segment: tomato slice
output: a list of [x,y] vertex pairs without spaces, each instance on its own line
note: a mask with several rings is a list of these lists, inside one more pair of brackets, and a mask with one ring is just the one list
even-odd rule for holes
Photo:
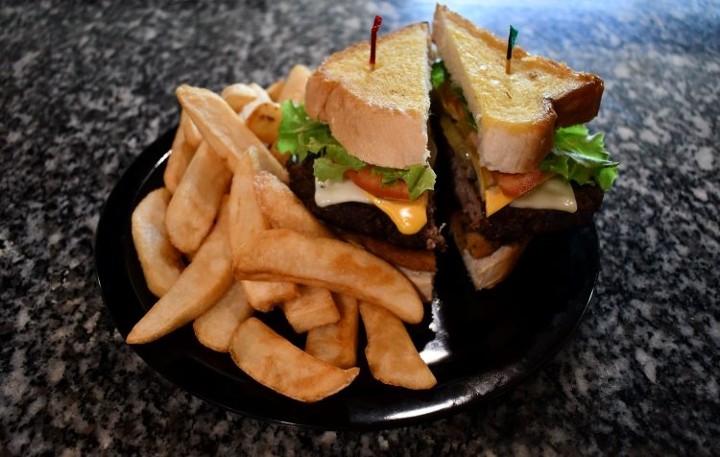
[[383,185],[382,181],[382,177],[378,174],[373,173],[369,165],[359,171],[349,170],[345,172],[346,176],[351,180],[359,187],[368,192],[378,197],[383,198],[397,200],[410,200],[407,184],[403,180],[398,180],[392,184],[388,185]]
[[525,193],[538,185],[548,178],[551,175],[540,170],[535,170],[527,173],[505,173],[494,171],[492,173],[493,178],[504,194],[510,197],[517,197]]

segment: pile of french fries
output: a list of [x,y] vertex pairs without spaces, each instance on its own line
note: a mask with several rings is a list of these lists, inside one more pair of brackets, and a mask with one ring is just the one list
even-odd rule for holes
[[[286,100],[302,103],[309,70],[299,64],[282,80],[265,89],[255,84],[233,84],[219,94],[183,85],[176,92],[183,112],[164,174],[164,186],[147,194],[132,213],[132,236],[147,285],[159,299],[126,337],[129,344],[147,344],[191,322],[199,343],[215,351],[229,353],[238,367],[256,381],[283,395],[304,402],[318,401],[349,386],[359,373],[357,362],[359,315],[365,328],[367,344],[365,354],[372,376],[383,383],[414,389],[427,389],[436,384],[436,378],[419,355],[403,323],[420,323],[424,305],[413,285],[397,269],[354,244],[341,240],[311,215],[287,186],[288,174],[281,155],[274,151],[281,115],[279,104]],[[294,331],[306,335],[304,349],[295,346],[255,316],[280,308]]]

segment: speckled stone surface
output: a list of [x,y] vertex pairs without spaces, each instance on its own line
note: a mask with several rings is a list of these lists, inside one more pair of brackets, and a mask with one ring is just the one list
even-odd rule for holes
[[608,133],[605,140],[622,166],[622,175],[597,216],[603,262],[593,306],[570,343],[539,372],[509,394],[480,407],[427,424],[379,432],[329,432],[305,430],[235,415],[195,398],[160,378],[123,342],[103,304],[94,274],[93,235],[104,201],[123,172],[148,144],[178,121],[173,89],[184,81],[216,90],[235,81],[269,84],[298,62],[315,65],[327,54],[366,36],[373,14],[384,15],[386,31],[408,22],[431,19],[433,2],[267,2],[263,0],[178,2],[0,2],[0,353],[0,455],[391,455],[720,455],[720,275],[715,271],[720,255],[720,157],[720,1],[669,2],[583,1],[559,8],[549,1],[486,2],[482,7],[463,2],[460,9],[474,21],[502,34],[510,22],[521,30],[520,44],[534,52],[561,58],[576,68],[599,73],[607,83],[601,114],[591,125]]

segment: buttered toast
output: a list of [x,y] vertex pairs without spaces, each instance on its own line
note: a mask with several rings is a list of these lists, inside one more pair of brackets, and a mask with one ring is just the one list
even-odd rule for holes
[[602,80],[593,74],[576,72],[565,65],[543,57],[531,55],[517,46],[512,50],[512,73],[506,73],[506,41],[480,28],[441,4],[437,6],[434,18],[432,37],[455,84],[461,87],[477,126],[477,152],[480,163],[487,169],[510,173],[520,173],[535,170],[551,149],[555,128],[588,122],[597,115],[604,87]]
[[379,38],[377,42],[377,58],[375,67],[371,70],[368,59],[370,48],[369,42],[359,43],[331,56],[310,76],[306,92],[305,109],[310,116],[329,125],[335,138],[346,148],[349,154],[373,165],[396,168],[406,168],[412,165],[425,164],[429,157],[427,129],[428,114],[430,106],[430,64],[428,55],[430,43],[429,24],[418,23],[397,30]]

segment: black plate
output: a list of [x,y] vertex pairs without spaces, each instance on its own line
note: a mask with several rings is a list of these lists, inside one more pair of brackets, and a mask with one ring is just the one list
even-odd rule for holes
[[[238,413],[280,422],[325,429],[374,429],[395,427],[430,420],[482,402],[506,392],[538,369],[561,348],[583,317],[591,298],[599,267],[598,239],[593,225],[537,238],[528,248],[511,276],[495,289],[477,293],[467,278],[457,251],[453,248],[439,258],[439,271],[436,281],[436,298],[427,307],[425,320],[420,324],[408,327],[413,339],[438,379],[438,385],[429,391],[412,391],[383,385],[370,378],[367,366],[361,365],[361,374],[351,386],[336,395],[314,404],[303,404],[277,394],[246,377],[225,354],[219,354],[200,346],[189,325],[151,344],[131,346],[142,359],[172,383],[198,397]],[[107,201],[96,231],[95,248],[96,270],[103,297],[120,333],[125,337],[133,326],[156,300],[146,287],[131,239],[130,218],[132,210],[145,194],[161,185],[166,156],[172,142],[173,132],[168,132],[145,150],[124,174]],[[278,312],[264,317],[287,333],[287,326]]]

